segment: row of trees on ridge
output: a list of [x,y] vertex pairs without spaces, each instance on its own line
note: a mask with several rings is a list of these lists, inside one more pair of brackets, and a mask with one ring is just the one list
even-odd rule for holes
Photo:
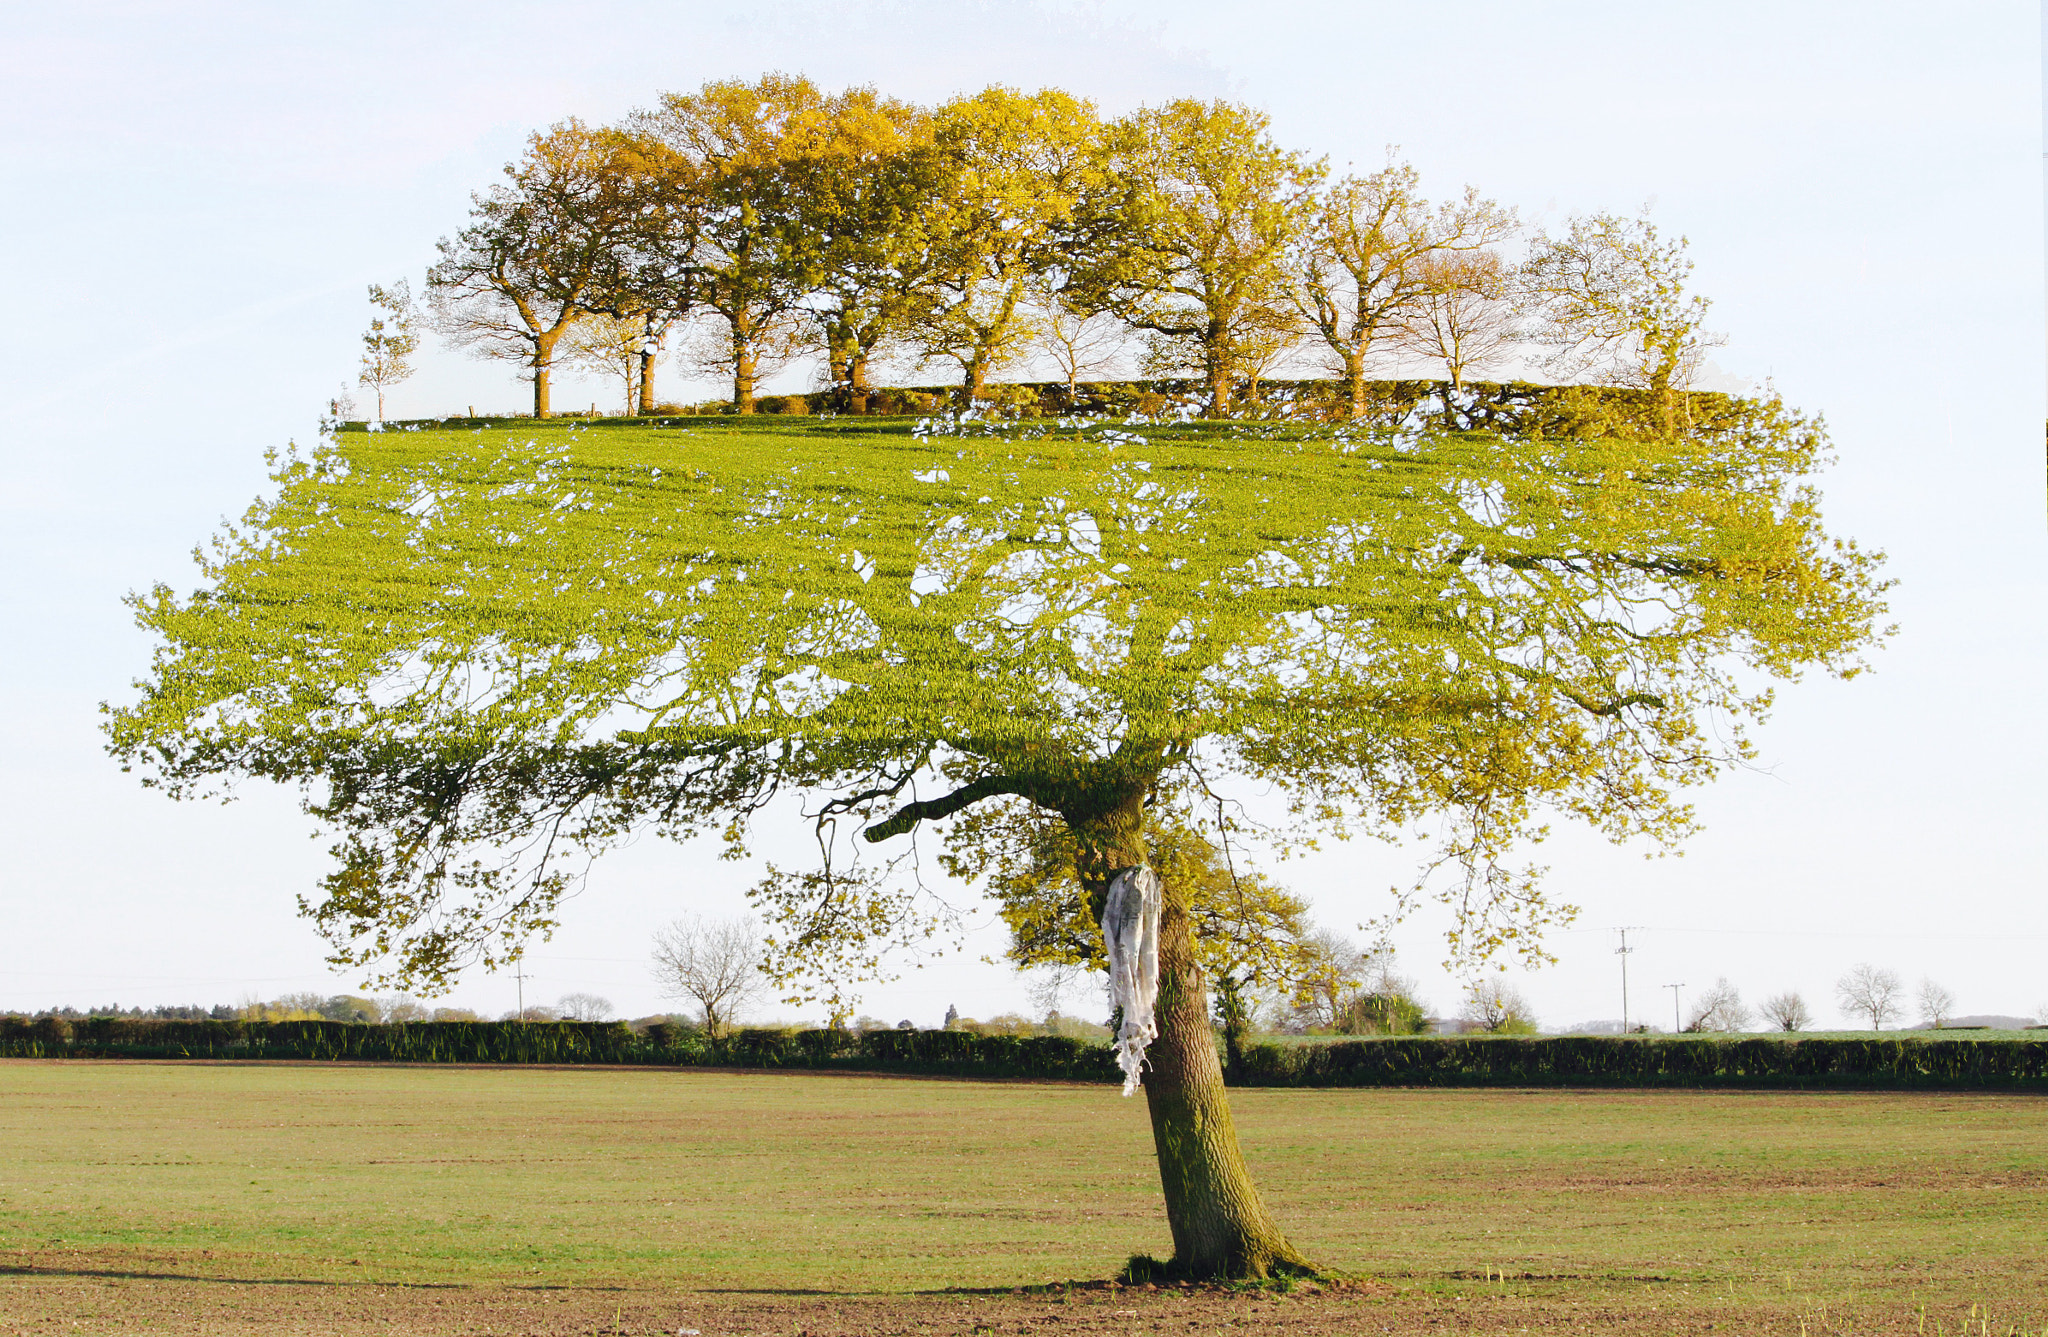
[[[1416,170],[1392,156],[1378,172],[1331,176],[1325,163],[1276,144],[1264,115],[1237,103],[1178,99],[1113,119],[1065,91],[992,88],[925,108],[862,87],[830,94],[803,78],[777,74],[671,94],[611,126],[568,119],[534,135],[498,185],[475,196],[467,226],[443,241],[425,283],[431,324],[454,345],[520,365],[538,417],[550,414],[550,374],[564,357],[616,372],[643,414],[655,411],[654,364],[677,334],[696,368],[731,378],[733,412],[752,413],[760,379],[801,354],[819,355],[839,410],[865,413],[875,366],[884,358],[954,366],[967,400],[1034,350],[1056,362],[1069,383],[1101,367],[1108,349],[1139,342],[1148,374],[1200,376],[1209,416],[1229,416],[1240,391],[1289,359],[1312,361],[1342,381],[1341,405],[1362,412],[1367,378],[1393,358],[1425,358],[1454,384],[1536,349],[1547,372],[1669,392],[1686,386],[1714,339],[1703,331],[1707,302],[1687,293],[1687,247],[1640,218],[1576,216],[1559,232],[1526,234],[1513,211],[1471,189],[1442,202],[1425,197]],[[396,285],[371,293],[385,314],[366,341],[363,383],[381,393],[412,348],[393,350]]]

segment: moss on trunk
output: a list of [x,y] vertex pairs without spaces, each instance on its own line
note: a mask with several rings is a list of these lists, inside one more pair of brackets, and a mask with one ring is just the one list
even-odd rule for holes
[[[1164,888],[1159,950],[1158,1038],[1149,1046],[1143,1086],[1151,1117],[1168,1221],[1176,1249],[1169,1271],[1182,1277],[1240,1279],[1315,1272],[1315,1266],[1294,1249],[1264,1207],[1242,1158],[1209,1019],[1206,981],[1196,958],[1186,890],[1169,884]],[[1099,920],[1110,879],[1119,870],[1145,862],[1142,798],[1132,795],[1104,809],[1067,816],[1083,852],[1079,873],[1090,895],[1092,913]]]
[[1206,984],[1196,957],[1186,899],[1168,886],[1162,918],[1160,948],[1159,1037],[1148,1050],[1149,1068],[1144,1079],[1175,1254],[1171,1266],[1177,1274],[1194,1277],[1261,1278],[1276,1274],[1312,1274],[1315,1266],[1293,1248],[1263,1205],[1242,1157],[1209,1020]]

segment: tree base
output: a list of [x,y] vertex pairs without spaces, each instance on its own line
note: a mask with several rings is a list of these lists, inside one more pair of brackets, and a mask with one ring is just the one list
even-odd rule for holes
[[1289,1250],[1283,1254],[1236,1259],[1220,1264],[1189,1264],[1177,1257],[1163,1262],[1145,1254],[1132,1255],[1116,1279],[1119,1284],[1129,1286],[1167,1284],[1187,1281],[1212,1283],[1275,1282],[1322,1278],[1327,1275],[1321,1268]]

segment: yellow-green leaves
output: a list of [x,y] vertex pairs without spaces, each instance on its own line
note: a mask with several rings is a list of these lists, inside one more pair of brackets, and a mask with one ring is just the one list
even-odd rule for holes
[[310,806],[345,834],[321,919],[350,961],[390,951],[429,975],[549,919],[564,851],[594,851],[638,824],[683,832],[743,819],[778,791],[805,790],[828,812],[871,823],[923,794],[1019,795],[1073,817],[1108,792],[1168,786],[1187,764],[1280,786],[1312,821],[1384,823],[1454,813],[1453,853],[1482,879],[1539,808],[1562,808],[1617,834],[1683,830],[1674,788],[1709,776],[1725,754],[1702,724],[1761,705],[1743,663],[1771,673],[1853,668],[1880,609],[1872,559],[1823,535],[1803,481],[1822,440],[1779,406],[1713,399],[1685,437],[1661,437],[1617,400],[1532,411],[1513,431],[1448,435],[1268,429],[1252,440],[1210,427],[1128,429],[1072,422],[922,431],[880,423],[348,433],[282,468],[277,497],[256,509],[189,599],[158,590],[136,606],[164,643],[139,701],[112,713],[113,749],[176,788],[247,773],[312,785]]

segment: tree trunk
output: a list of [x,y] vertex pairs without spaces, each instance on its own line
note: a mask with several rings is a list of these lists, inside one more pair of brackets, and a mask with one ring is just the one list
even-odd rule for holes
[[847,376],[847,412],[857,415],[865,415],[868,411],[869,388],[867,381],[867,358],[865,350],[857,348],[849,362]]
[[1348,417],[1355,421],[1364,419],[1366,415],[1366,396],[1362,365],[1363,356],[1354,350],[1347,349],[1343,354],[1344,366],[1342,389]]
[[1215,419],[1227,418],[1230,408],[1230,372],[1228,360],[1222,356],[1220,351],[1212,347],[1205,358],[1209,393],[1208,416]]
[[1676,354],[1666,350],[1660,350],[1660,355],[1648,378],[1650,396],[1657,407],[1662,431],[1667,437],[1674,434],[1677,420],[1675,396],[1672,384],[1676,369]]
[[963,387],[964,399],[964,406],[971,409],[982,394],[984,388],[986,373],[986,364],[979,350],[966,362]]
[[649,352],[643,352],[639,355],[638,414],[642,416],[652,416],[655,411],[655,399],[653,387],[653,372],[656,360],[656,354]]
[[1145,1083],[1170,1228],[1175,1244],[1174,1271],[1187,1276],[1241,1278],[1314,1272],[1314,1265],[1294,1250],[1265,1209],[1242,1158],[1209,1021],[1205,980],[1195,956],[1186,893],[1166,888],[1160,942],[1159,1038],[1150,1046]]
[[1222,1025],[1224,1043],[1223,1068],[1226,1084],[1242,1086],[1244,1074],[1244,1047],[1250,1035],[1248,1013],[1242,984],[1228,974],[1216,981],[1217,1009]]
[[833,319],[826,324],[826,344],[827,378],[831,388],[831,404],[835,411],[851,413],[853,367],[855,356],[855,342],[844,320]]
[[734,380],[733,403],[736,414],[749,415],[755,413],[755,387],[757,376],[757,363],[753,353],[751,343],[736,337],[734,352]]
[[541,354],[537,354],[533,369],[533,415],[537,420],[551,416],[550,393],[550,367]]
[[[1210,1022],[1204,976],[1195,956],[1186,889],[1168,884],[1164,890],[1159,949],[1158,1038],[1149,1046],[1143,1083],[1152,1122],[1168,1221],[1176,1251],[1169,1270],[1189,1278],[1261,1278],[1275,1274],[1309,1274],[1315,1266],[1293,1249],[1265,1209],[1245,1165],[1234,1128]],[[1111,876],[1144,860],[1142,798],[1131,797],[1108,811],[1068,817],[1083,852],[1079,872],[1098,920]]]

